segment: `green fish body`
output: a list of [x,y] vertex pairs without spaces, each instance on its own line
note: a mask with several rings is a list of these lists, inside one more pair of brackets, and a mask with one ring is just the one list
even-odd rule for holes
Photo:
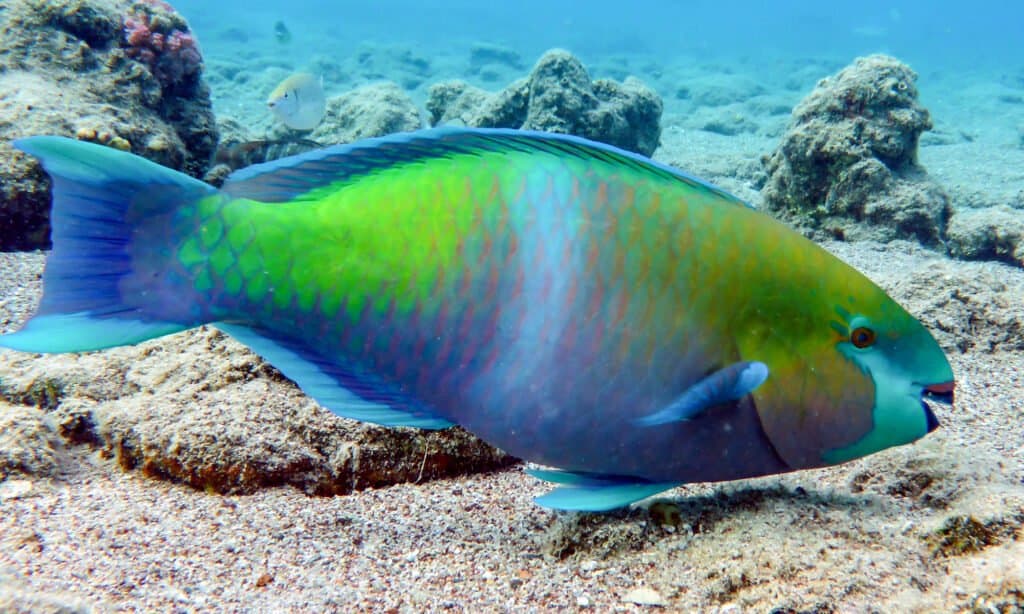
[[628,152],[573,137],[503,130],[443,130],[394,136],[320,150],[239,171],[219,190],[129,154],[56,137],[23,138],[15,146],[39,158],[54,180],[53,251],[48,262],[40,312],[19,332],[0,338],[0,345],[27,351],[83,351],[136,342],[211,322],[260,353],[324,406],[342,416],[389,425],[442,428],[456,423],[515,456],[561,469],[534,473],[561,486],[539,502],[563,509],[613,509],[683,482],[730,480],[839,463],[921,438],[938,424],[924,397],[952,400],[953,375],[945,356],[926,329],[871,281],[793,230],[707,183]]

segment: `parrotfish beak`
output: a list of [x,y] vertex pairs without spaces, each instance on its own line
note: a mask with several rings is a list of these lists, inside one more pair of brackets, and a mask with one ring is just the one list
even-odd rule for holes
[[935,430],[939,426],[939,422],[928,402],[933,401],[948,405],[952,405],[954,400],[954,394],[955,382],[951,381],[938,384],[927,385],[923,387],[921,403],[925,413],[927,422],[927,430],[929,433]]

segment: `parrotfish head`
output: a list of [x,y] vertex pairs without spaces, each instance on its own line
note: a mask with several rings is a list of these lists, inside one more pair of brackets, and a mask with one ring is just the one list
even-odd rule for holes
[[883,306],[870,314],[849,312],[837,307],[837,319],[831,323],[845,338],[836,344],[836,350],[861,370],[875,392],[871,410],[872,428],[852,445],[827,450],[822,457],[828,463],[839,463],[861,457],[886,448],[912,442],[937,428],[939,423],[928,401],[953,402],[954,377],[946,356],[934,338],[923,325],[886,296]]
[[768,379],[752,393],[764,430],[779,456],[793,469],[832,465],[856,459],[887,448],[914,442],[939,426],[929,402],[953,402],[954,375],[945,354],[928,330],[873,282],[827,253],[816,263],[825,277],[807,283],[803,296],[789,295],[793,302],[780,321],[764,323],[759,343],[741,343],[744,360],[763,360],[771,370]]

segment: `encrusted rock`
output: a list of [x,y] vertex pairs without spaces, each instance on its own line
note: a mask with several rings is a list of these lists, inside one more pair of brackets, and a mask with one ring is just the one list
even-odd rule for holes
[[521,127],[525,121],[530,99],[530,79],[523,78],[514,82],[496,94],[470,85],[460,80],[452,80],[432,85],[428,91],[426,106],[432,125],[450,124],[489,128],[504,127]]
[[0,395],[0,481],[17,474],[37,476],[49,476],[57,472],[58,465],[55,448],[56,438],[54,434],[46,423],[44,411],[34,408],[7,404]]
[[[49,244],[49,206],[48,181],[35,160],[11,148],[11,139],[36,134],[64,135],[97,142],[142,155],[161,164],[200,177],[205,171],[218,138],[207,87],[201,78],[201,61],[184,19],[177,15],[175,49],[182,49],[181,59],[154,56],[151,48],[143,46],[146,31],[135,28],[131,44],[127,22],[147,7],[164,6],[154,0],[134,3],[127,0],[13,0],[0,11],[0,117],[5,118],[0,124],[0,250],[41,248]],[[176,53],[168,47],[165,54]]]
[[978,209],[965,209],[958,211],[953,215],[948,230],[948,245],[950,253],[954,256],[971,260],[997,260],[1024,267],[1024,209],[1017,209],[1001,206]]
[[0,398],[37,407],[0,403],[0,479],[8,472],[47,474],[54,472],[53,441],[91,445],[126,468],[221,493],[247,493],[266,486],[292,485],[312,494],[339,494],[401,482],[426,480],[500,468],[516,461],[460,428],[437,431],[382,427],[338,418],[312,401],[276,371],[238,343],[216,331],[206,328],[96,354],[39,356],[0,351]]
[[477,127],[502,127],[572,134],[607,143],[650,156],[658,146],[661,132],[660,120],[663,107],[661,99],[655,92],[633,77],[628,77],[621,83],[607,79],[592,80],[580,60],[568,52],[556,49],[548,52],[541,57],[528,78],[516,81],[499,93],[490,93],[460,81],[452,81],[436,84],[430,88],[426,105],[433,124],[454,123]]
[[419,129],[423,125],[418,109],[409,96],[395,83],[383,82],[361,87],[329,99],[324,118],[315,130],[309,135],[309,139],[325,144],[349,143],[360,139]]
[[931,179],[916,159],[920,134],[933,126],[928,111],[919,104],[915,72],[897,60],[881,54],[859,59],[832,77],[823,79],[812,93],[795,108],[791,124],[777,150],[762,160],[769,175],[762,193],[768,210],[800,227],[853,239],[869,238],[884,241],[910,237],[929,247],[942,245],[951,208],[945,191]]

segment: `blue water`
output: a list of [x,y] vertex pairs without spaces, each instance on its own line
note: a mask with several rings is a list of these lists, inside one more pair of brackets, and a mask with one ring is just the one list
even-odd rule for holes
[[253,44],[267,44],[273,22],[283,20],[299,40],[322,52],[345,53],[366,41],[408,44],[427,54],[476,40],[508,44],[530,58],[553,46],[566,47],[583,56],[607,53],[642,53],[666,60],[681,54],[699,54],[702,59],[734,60],[797,57],[823,57],[847,60],[870,52],[886,52],[929,70],[971,67],[1019,69],[1024,61],[1024,3],[1007,1],[967,2],[950,1],[883,2],[876,0],[831,3],[790,0],[771,2],[701,0],[689,2],[665,0],[598,1],[536,0],[481,2],[477,0],[336,2],[328,0],[253,1],[245,0],[181,0],[173,4],[187,16],[210,52],[217,52],[218,33],[231,26],[251,31]]

